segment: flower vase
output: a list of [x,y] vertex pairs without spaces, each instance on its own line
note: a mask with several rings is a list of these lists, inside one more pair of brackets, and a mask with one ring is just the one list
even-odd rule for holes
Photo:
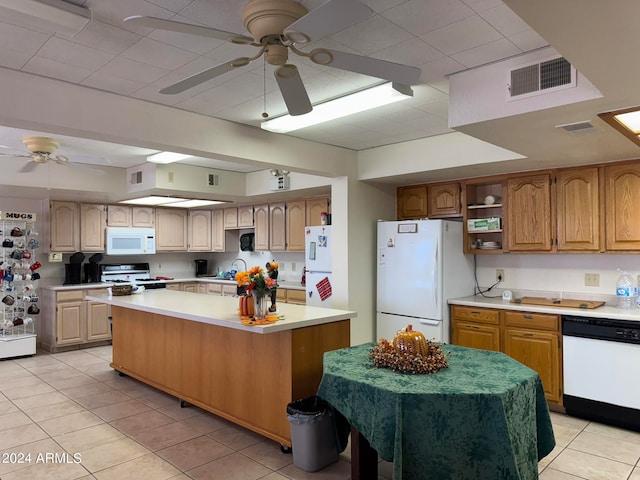
[[255,291],[252,293],[254,304],[254,318],[259,319],[265,318],[267,314],[267,297],[265,294],[256,292]]

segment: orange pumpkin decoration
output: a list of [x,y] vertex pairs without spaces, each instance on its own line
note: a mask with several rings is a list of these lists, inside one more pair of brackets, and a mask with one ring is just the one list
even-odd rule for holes
[[408,353],[414,355],[428,356],[428,342],[423,334],[412,329],[412,325],[408,325],[407,327],[397,333],[394,337],[392,343],[395,350],[401,353]]

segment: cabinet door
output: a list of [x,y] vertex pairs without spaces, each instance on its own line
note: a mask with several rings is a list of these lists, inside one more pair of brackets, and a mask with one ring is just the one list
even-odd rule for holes
[[206,294],[207,292],[207,285],[204,283],[198,283],[197,286],[197,293],[202,294]]
[[156,251],[187,251],[187,210],[165,208],[156,208]]
[[209,210],[190,210],[188,214],[188,237],[189,251],[203,251],[208,252],[212,250],[212,227],[211,223],[212,219],[212,212]]
[[305,231],[306,205],[304,200],[300,201],[287,202],[286,207],[286,247],[287,251],[305,251]]
[[225,252],[225,242],[224,219],[224,212],[221,208],[213,211],[213,251],[220,252]]
[[600,251],[600,213],[599,190],[598,169],[594,167],[574,170],[559,171],[557,175],[556,189],[557,207],[556,211],[557,219],[557,251]]
[[222,295],[222,284],[218,283],[208,283],[206,287],[206,294],[219,295],[217,296]]
[[238,227],[238,208],[234,207],[232,208],[227,208],[223,209],[224,215],[224,229],[233,229]]
[[552,247],[551,228],[550,183],[550,174],[541,174],[533,176],[511,178],[507,180],[507,188],[508,228],[507,237],[509,251],[550,251]]
[[132,208],[128,206],[114,205],[107,205],[107,226],[116,227],[128,227],[132,226]]
[[398,187],[397,192],[397,216],[398,220],[402,220],[424,218],[428,217],[427,202],[427,188],[425,184],[420,186],[414,186]]
[[196,283],[183,283],[181,286],[181,291],[194,293],[198,293],[198,287]]
[[132,227],[144,227],[153,228],[155,225],[155,209],[152,207],[132,207],[131,211],[132,219]]
[[640,220],[637,213],[640,202],[640,163],[605,167],[606,223],[606,249],[623,251],[640,250]]
[[85,335],[83,325],[85,322],[85,301],[76,301],[72,302],[59,303],[56,308],[57,341],[56,345],[61,345],[78,344],[84,342]]
[[246,206],[238,207],[238,228],[250,228],[254,226],[253,206]]
[[106,209],[104,205],[92,204],[80,204],[80,251],[99,252],[106,250],[105,249]]
[[50,206],[50,250],[53,252],[75,252],[79,250],[80,241],[79,228],[79,213],[78,204],[71,202],[57,202],[53,201]]
[[455,321],[453,324],[453,333],[452,340],[453,344],[474,348],[495,351],[500,351],[500,330],[499,326],[484,324],[474,323],[463,321]]
[[255,205],[254,208],[255,234],[255,251],[269,251],[269,205],[265,204],[263,205]]
[[427,190],[428,192],[428,218],[444,218],[457,217],[461,216],[461,190],[460,183],[450,183],[446,184],[429,185]]
[[103,303],[88,301],[86,304],[86,311],[87,333],[86,340],[90,341],[107,340],[111,338],[111,332],[109,316],[109,305]]
[[287,303],[287,290],[285,289],[280,288],[276,289],[276,303]]
[[306,305],[306,290],[296,290],[290,289],[292,290],[287,290],[287,303],[301,305]]
[[320,197],[318,198],[307,199],[305,202],[306,213],[305,216],[305,226],[317,226],[321,225],[321,212],[329,212],[329,201],[328,197]]
[[183,284],[177,283],[169,283],[167,284],[166,285],[166,289],[169,290],[180,291],[181,289],[181,285]]
[[235,285],[223,284],[222,287],[222,293],[221,291],[222,296],[233,296],[237,295],[237,286]]
[[539,373],[542,382],[547,400],[556,403],[561,403],[560,371],[559,354],[559,337],[557,333],[543,332],[538,331],[512,328],[506,328],[504,339],[504,352],[508,355]]
[[286,222],[285,203],[275,203],[269,205],[269,249],[272,251],[284,251],[286,248]]

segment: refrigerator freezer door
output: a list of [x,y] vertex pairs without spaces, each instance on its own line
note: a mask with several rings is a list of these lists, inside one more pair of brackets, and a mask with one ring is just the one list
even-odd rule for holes
[[305,264],[307,271],[326,272],[331,272],[331,250],[332,246],[331,241],[331,226],[314,226],[305,228]]
[[319,307],[332,308],[333,295],[332,294],[332,277],[331,273],[321,272],[307,272],[306,277],[306,305]]
[[377,312],[377,323],[376,340],[382,337],[391,341],[397,332],[410,324],[414,330],[423,333],[426,339],[438,342],[443,342],[443,322],[438,320],[425,319],[421,319],[388,314]]
[[443,319],[441,272],[441,249],[442,221],[418,221],[414,222],[378,222],[377,259],[377,311],[404,316],[439,320]]

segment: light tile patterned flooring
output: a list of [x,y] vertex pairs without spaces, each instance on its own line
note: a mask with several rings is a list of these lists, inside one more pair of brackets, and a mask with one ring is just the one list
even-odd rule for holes
[[[50,355],[39,351],[36,356],[0,361],[0,480],[56,479],[145,480],[181,479],[242,480],[308,480],[349,480],[350,472],[348,449],[338,462],[316,473],[305,472],[294,465],[292,456],[280,452],[280,445],[192,406],[181,408],[178,400],[127,377],[121,377],[109,367],[111,347],[107,346]],[[557,446],[552,453],[540,462],[540,480],[640,480],[640,434],[553,413],[552,417]],[[391,464],[380,462],[380,479],[391,479]]]

